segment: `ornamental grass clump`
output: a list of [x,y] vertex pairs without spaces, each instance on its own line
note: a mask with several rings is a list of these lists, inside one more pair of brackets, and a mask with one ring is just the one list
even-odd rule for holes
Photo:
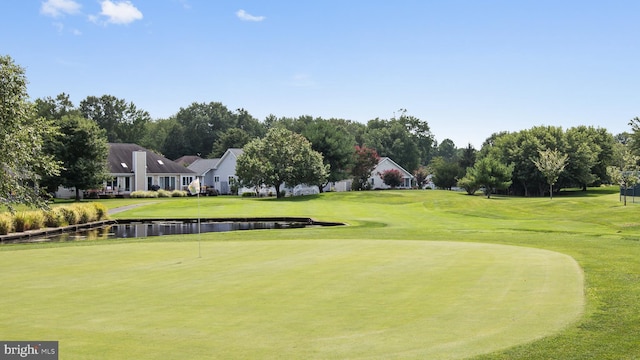
[[171,191],[163,190],[162,189],[157,191],[158,197],[164,198],[167,197],[171,197],[172,195]]
[[79,213],[77,208],[72,206],[61,207],[65,222],[69,225],[74,225],[79,224],[80,220],[80,213]]
[[20,232],[39,229],[43,227],[45,222],[45,214],[41,211],[24,211],[15,214],[13,218],[14,227],[15,231]]
[[109,218],[108,214],[108,210],[106,206],[101,203],[97,203],[93,202],[95,203],[91,203],[91,205],[95,210],[97,218],[96,221],[105,220]]
[[181,190],[174,190],[171,192],[171,196],[174,197],[186,197],[188,195],[187,191]]
[[13,216],[9,213],[0,213],[0,235],[6,235],[14,231]]
[[157,191],[135,191],[130,194],[131,199],[132,198],[155,198],[159,197],[159,195]]
[[68,225],[66,222],[63,209],[62,207],[56,207],[44,212],[45,224],[43,224],[47,227],[60,227]]

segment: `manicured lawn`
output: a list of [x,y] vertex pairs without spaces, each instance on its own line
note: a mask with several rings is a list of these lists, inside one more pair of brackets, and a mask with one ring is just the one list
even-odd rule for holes
[[640,242],[638,205],[621,206],[615,193],[605,188],[553,198],[481,198],[443,191],[395,191],[333,194],[291,199],[246,199],[227,197],[139,200],[118,200],[118,204],[149,202],[115,217],[168,217],[308,216],[320,220],[347,222],[345,227],[236,232],[122,241],[0,246],[0,263],[3,271],[0,322],[0,338],[7,340],[29,339],[60,340],[61,359],[294,358],[398,358],[465,358],[477,355],[485,358],[586,359],[640,358],[636,337],[640,330]]

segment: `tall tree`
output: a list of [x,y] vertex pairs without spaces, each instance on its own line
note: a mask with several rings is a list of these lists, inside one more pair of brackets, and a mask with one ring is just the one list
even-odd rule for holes
[[[355,141],[354,137],[343,127],[334,125],[329,121],[318,118],[306,126],[302,133],[311,143],[312,148],[322,154],[325,165],[328,165],[329,173],[327,181],[332,182],[343,180],[348,177],[348,169],[351,163]],[[324,184],[318,184],[321,190]]]
[[404,124],[396,120],[389,121],[387,120],[374,119],[369,121],[367,125],[367,130],[364,136],[364,144],[368,147],[375,148],[379,155],[389,157],[401,166],[411,172],[417,168],[421,161],[421,152],[418,147],[415,137],[408,131]]
[[111,95],[104,95],[100,97],[90,96],[80,102],[79,108],[83,116],[88,119],[95,121],[100,127],[106,130],[107,138],[109,142],[122,143],[134,143],[139,144],[144,137],[147,123],[152,120],[148,112],[139,109],[131,102],[127,103],[124,99],[119,99]]
[[58,176],[47,177],[46,182],[49,187],[56,188],[60,185],[70,188],[75,188],[75,200],[80,201],[80,190],[94,189],[102,187],[104,181],[108,180],[109,174],[107,163],[109,149],[105,132],[94,122],[84,118],[77,114],[65,115],[57,123],[60,129],[60,133],[49,140],[46,145],[49,152],[54,155],[56,159],[62,163],[63,168]]
[[460,153],[459,160],[459,164],[462,168],[466,170],[469,167],[473,167],[475,163],[476,159],[477,153],[476,149],[469,143],[467,147],[459,151]]
[[545,149],[539,151],[539,157],[536,159],[531,159],[537,168],[544,176],[546,178],[549,185],[550,198],[553,199],[553,184],[555,184],[561,174],[564,170],[569,156],[556,150]]
[[447,138],[442,141],[438,146],[436,150],[436,155],[442,158],[448,162],[454,162],[458,161],[458,154],[457,149],[455,144],[452,140]]
[[62,93],[57,95],[55,99],[50,97],[36,99],[35,103],[37,115],[46,119],[53,120],[58,120],[62,118],[62,116],[74,113],[79,113],[79,110],[75,108],[68,94]]
[[185,141],[178,157],[184,155],[193,155],[200,154],[204,156],[212,151],[214,143],[222,133],[236,124],[235,115],[225,106],[219,102],[210,102],[208,103],[193,103],[185,108],[180,108],[175,117],[178,122],[183,128],[185,134],[189,134],[189,141]]
[[428,123],[419,119],[419,118],[409,115],[406,109],[400,109],[399,112],[400,116],[398,118],[394,113],[394,118],[391,120],[395,120],[404,125],[407,130],[411,135],[419,151],[419,165],[427,165],[433,156],[431,152],[432,147],[435,141],[434,136],[431,132]]
[[238,128],[230,128],[223,132],[213,145],[213,149],[209,156],[211,158],[217,158],[222,156],[227,149],[232,148],[243,148],[251,139],[248,133],[242,129]]
[[282,184],[293,186],[300,184],[317,184],[326,180],[328,169],[323,163],[322,155],[312,149],[309,141],[301,135],[282,128],[271,128],[264,138],[253,140],[245,146],[243,154],[237,159],[236,173],[241,183],[251,186],[257,186],[262,184],[275,187],[278,198],[283,196],[280,190]]
[[0,56],[0,195],[0,205],[5,205],[13,212],[16,205],[21,204],[32,206],[47,207],[46,202],[41,198],[38,183],[40,177],[58,174],[60,166],[51,155],[44,150],[44,143],[45,139],[54,135],[57,131],[51,122],[41,117],[36,116],[34,105],[28,102],[27,81],[24,69],[15,63],[10,56]]

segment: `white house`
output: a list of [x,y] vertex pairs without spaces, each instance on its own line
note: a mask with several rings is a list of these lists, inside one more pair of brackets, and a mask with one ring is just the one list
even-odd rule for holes
[[376,166],[373,170],[371,175],[368,181],[372,189],[387,189],[392,188],[385,184],[382,179],[381,176],[385,171],[394,169],[399,171],[402,175],[403,181],[401,185],[396,188],[403,189],[410,189],[412,180],[414,176],[391,159],[387,157],[382,157]]

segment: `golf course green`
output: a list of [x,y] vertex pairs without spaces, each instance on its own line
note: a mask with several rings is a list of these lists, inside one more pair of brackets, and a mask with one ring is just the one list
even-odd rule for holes
[[308,197],[280,199],[255,199],[228,197],[104,200],[110,209],[132,204],[144,204],[113,216],[119,218],[304,216],[324,221],[341,221],[346,227],[242,231],[138,239],[7,245],[0,246],[1,285],[0,340],[59,340],[61,359],[345,359],[580,358],[634,358],[640,354],[633,341],[638,319],[638,243],[640,222],[636,205],[622,206],[612,189],[594,189],[587,192],[566,193],[553,199],[468,196],[449,191],[400,191],[331,193]]

